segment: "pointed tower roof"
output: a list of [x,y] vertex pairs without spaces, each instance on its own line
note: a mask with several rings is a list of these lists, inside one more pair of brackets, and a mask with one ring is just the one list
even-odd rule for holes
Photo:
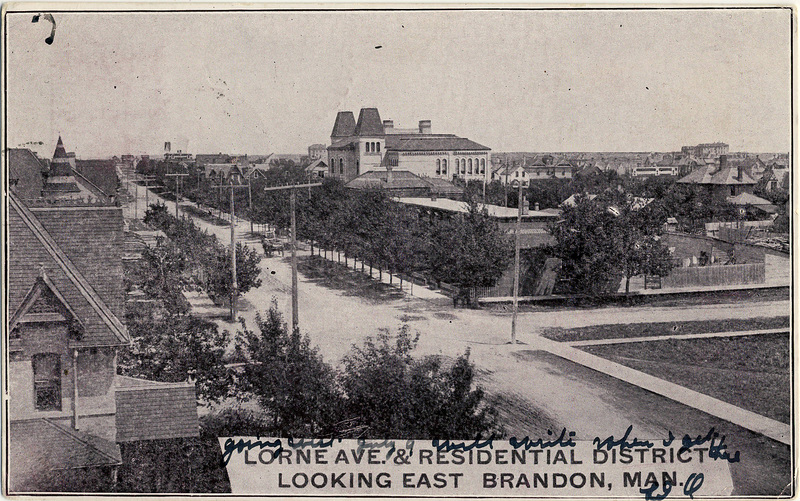
[[356,127],[356,123],[354,115],[351,111],[340,111],[337,115],[332,133],[331,134],[332,142],[335,142],[334,138],[340,138],[352,136],[354,134]]
[[71,166],[70,168],[69,158],[65,149],[61,136],[59,136],[56,148],[53,155],[50,167],[50,176],[68,176],[72,175]]
[[377,108],[361,108],[355,131],[355,135],[360,136],[382,136],[385,134],[382,120],[381,119]]
[[56,195],[74,193],[78,193],[81,191],[77,184],[76,180],[71,167],[69,158],[60,135],[57,144],[50,166],[49,174],[42,190],[44,195]]

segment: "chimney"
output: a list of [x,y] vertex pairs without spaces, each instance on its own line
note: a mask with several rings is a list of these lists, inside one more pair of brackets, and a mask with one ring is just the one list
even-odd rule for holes
[[743,167],[739,166],[738,168],[737,166],[737,179],[740,183],[742,181],[743,177]]
[[429,120],[420,120],[419,123],[419,133],[422,134],[430,134],[431,132],[431,121]]
[[394,129],[394,125],[393,120],[383,120],[384,133],[391,133]]

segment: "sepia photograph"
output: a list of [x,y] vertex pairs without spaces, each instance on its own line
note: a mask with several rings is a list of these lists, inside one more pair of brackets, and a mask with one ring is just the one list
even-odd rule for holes
[[796,495],[793,194],[795,6],[596,6],[365,4],[22,4],[3,5],[2,254],[2,495],[12,497],[155,495],[294,497],[600,498],[617,499],[792,498]]

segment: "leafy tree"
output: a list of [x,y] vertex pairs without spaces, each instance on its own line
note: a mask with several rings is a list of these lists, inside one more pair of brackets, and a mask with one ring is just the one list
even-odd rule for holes
[[556,240],[554,253],[562,259],[562,269],[571,280],[575,292],[594,295],[615,292],[622,276],[626,279],[625,291],[629,291],[630,277],[643,273],[665,276],[671,270],[672,260],[668,250],[661,245],[658,237],[666,217],[659,203],[642,207],[642,199],[617,192],[609,192],[590,201],[585,195],[577,197],[575,206],[563,208],[561,220],[551,225],[549,230]]
[[128,308],[126,322],[132,342],[131,346],[119,352],[118,371],[122,375],[166,382],[175,382],[195,380],[198,393],[205,400],[216,401],[228,395],[231,382],[231,376],[225,366],[224,352],[230,337],[227,331],[220,332],[214,323],[189,315],[176,315],[169,312],[156,315],[156,306],[152,303],[140,303]]
[[432,223],[428,263],[432,275],[436,280],[457,283],[464,289],[493,286],[509,265],[513,256],[513,245],[510,238],[488,214],[485,208],[481,210],[479,205],[474,201],[469,204],[467,213],[437,220]]
[[342,381],[347,415],[356,417],[365,437],[372,438],[400,437],[422,439],[448,438],[465,439],[502,435],[494,409],[483,405],[484,393],[480,388],[473,389],[474,375],[468,352],[456,360],[448,370],[444,368],[440,357],[413,358],[410,353],[416,345],[419,336],[412,338],[405,325],[394,338],[385,330],[374,339],[368,338],[362,347],[354,347],[343,361]]
[[272,420],[272,429],[280,436],[295,436],[310,437],[330,434],[338,413],[340,396],[336,389],[334,371],[323,360],[317,349],[311,347],[309,339],[298,332],[290,333],[274,301],[266,316],[256,315],[257,331],[248,330],[242,320],[243,331],[239,336],[237,350],[247,361],[243,375],[238,379],[237,386],[242,395],[254,395]]

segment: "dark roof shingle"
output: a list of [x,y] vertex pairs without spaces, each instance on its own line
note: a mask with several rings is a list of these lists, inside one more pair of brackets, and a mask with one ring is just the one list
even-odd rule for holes
[[[26,295],[37,282],[41,267],[59,292],[66,300],[85,328],[81,340],[70,342],[72,346],[80,347],[125,345],[129,343],[126,329],[119,319],[122,315],[124,296],[122,278],[122,224],[120,208],[63,207],[38,210],[35,214],[10,193],[8,219],[9,244],[8,291],[9,311],[13,314],[21,305]],[[105,226],[97,221],[105,221]]]
[[184,437],[199,437],[199,426],[196,395],[194,385],[186,383],[161,383],[122,377],[117,377],[116,404],[116,414],[117,442],[125,442]]
[[361,108],[354,135],[361,136],[383,136],[384,132],[383,123],[381,119],[377,108]]

